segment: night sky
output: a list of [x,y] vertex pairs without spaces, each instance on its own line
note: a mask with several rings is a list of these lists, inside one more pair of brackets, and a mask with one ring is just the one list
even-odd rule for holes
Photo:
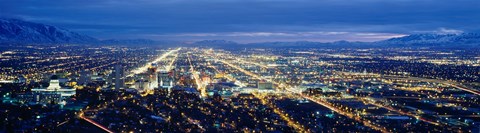
[[242,42],[282,41],[319,41],[326,42],[342,40],[355,41],[374,41],[411,34],[424,33],[438,33],[443,34],[447,33],[480,32],[480,0],[0,0],[0,17],[15,18],[57,26],[92,36],[101,39],[126,39],[141,38],[159,40],[174,40],[191,41],[209,39],[221,39]]

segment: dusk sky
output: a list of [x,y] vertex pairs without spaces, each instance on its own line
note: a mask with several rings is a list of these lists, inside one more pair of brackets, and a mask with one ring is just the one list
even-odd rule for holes
[[317,41],[326,42],[342,40],[355,41],[370,41],[381,40],[404,35],[420,33],[447,33],[480,32],[480,0],[0,0],[0,17],[15,18],[57,26],[88,35],[101,39],[126,39],[141,38],[157,40],[174,40],[191,41],[209,39],[221,39],[242,42],[280,41]]

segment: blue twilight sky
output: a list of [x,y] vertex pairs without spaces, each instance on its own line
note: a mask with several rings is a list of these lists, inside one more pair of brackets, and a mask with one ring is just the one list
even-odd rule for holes
[[297,41],[301,40],[326,42],[339,40],[360,41],[372,41],[418,33],[449,33],[476,32],[480,31],[480,0],[0,0],[0,17],[15,18],[58,26],[95,37],[101,39],[119,39],[144,38],[158,40],[176,40],[191,41],[207,39],[222,39],[243,42],[278,41]]

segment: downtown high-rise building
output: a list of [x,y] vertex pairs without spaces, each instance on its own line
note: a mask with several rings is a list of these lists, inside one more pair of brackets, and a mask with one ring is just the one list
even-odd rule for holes
[[78,81],[79,84],[84,85],[88,84],[90,82],[91,76],[92,75],[91,71],[87,70],[82,70],[80,73],[80,77]]
[[115,73],[114,77],[115,89],[117,89],[117,90],[124,87],[124,73],[123,66],[121,64],[117,64],[116,66],[115,64],[115,71],[114,75]]

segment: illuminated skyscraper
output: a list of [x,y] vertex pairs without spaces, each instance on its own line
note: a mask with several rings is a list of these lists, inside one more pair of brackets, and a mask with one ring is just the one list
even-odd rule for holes
[[80,73],[80,77],[78,83],[82,85],[84,85],[88,83],[89,81],[90,83],[91,75],[91,71],[86,70],[82,70]]
[[115,89],[117,89],[117,90],[123,87],[124,85],[124,73],[122,65],[118,64],[116,65],[115,66]]
[[158,66],[156,64],[152,64],[150,68],[149,66],[147,73],[148,75],[148,79],[150,82],[150,89],[158,88],[158,78],[157,80],[158,76],[157,69]]
[[135,89],[136,89],[140,92],[144,92],[145,91],[150,90],[150,88],[151,88],[148,80],[141,78],[143,79],[139,79],[135,81],[135,87],[134,85]]

